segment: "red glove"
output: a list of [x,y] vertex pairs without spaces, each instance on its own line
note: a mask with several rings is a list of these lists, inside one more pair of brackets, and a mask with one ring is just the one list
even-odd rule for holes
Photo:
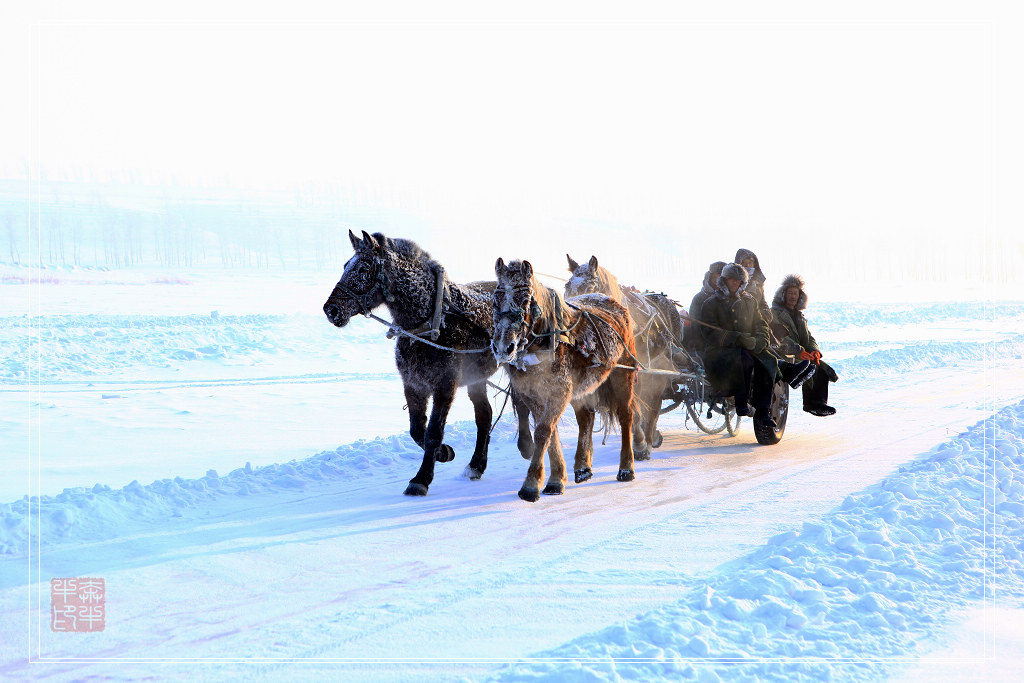
[[815,364],[819,364],[822,355],[820,351],[815,350],[811,352],[811,355]]
[[814,358],[813,355],[805,350],[803,350],[797,356],[798,360],[806,360],[814,362]]

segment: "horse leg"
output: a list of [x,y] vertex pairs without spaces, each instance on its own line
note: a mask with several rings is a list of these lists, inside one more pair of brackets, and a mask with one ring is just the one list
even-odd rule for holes
[[425,496],[432,481],[434,472],[434,461],[448,462],[455,458],[452,448],[442,443],[446,420],[458,386],[455,381],[447,380],[435,387],[432,398],[433,402],[430,419],[424,437],[424,454],[420,469],[406,488],[405,495]]
[[[669,387],[671,383],[667,380],[661,377],[654,377],[650,383],[651,385],[646,396],[646,408],[648,417],[645,423],[645,434],[648,446],[652,449],[657,441],[656,433],[658,421],[660,416],[661,398]],[[635,459],[641,459],[636,456],[634,452]]]
[[[530,407],[536,419],[536,426],[533,436],[533,450],[526,478],[518,494],[520,498],[528,502],[535,502],[539,499],[540,483],[544,476],[544,469],[543,458],[553,434],[557,438],[557,421],[568,403],[569,394],[567,390],[561,395],[549,395],[547,399],[548,403],[538,410],[536,405]],[[552,469],[558,466],[557,460],[561,454],[560,447],[556,452],[551,454],[553,460]],[[564,479],[564,460],[561,464],[562,475]]]
[[631,372],[615,372],[613,388],[615,392],[616,402],[615,408],[620,426],[620,433],[624,436],[621,440],[620,463],[617,480],[622,482],[635,480],[634,465],[634,458],[632,446],[632,439],[625,436],[632,433],[633,413],[633,378]]
[[467,387],[469,395],[474,407],[475,420],[477,431],[477,435],[475,449],[470,462],[465,471],[465,475],[472,480],[479,480],[486,468],[492,415],[493,411],[486,392],[486,382],[480,382]]
[[644,379],[638,381],[638,389],[633,414],[632,443],[635,459],[641,461],[650,459],[652,441],[647,428],[650,417],[649,406],[645,400],[648,387]]
[[517,446],[523,458],[529,461],[532,456],[533,448],[533,438],[530,429],[530,409],[519,395],[514,388],[510,388],[514,413],[516,413],[518,420],[518,435]]
[[556,423],[550,438],[547,450],[551,471],[546,485],[542,492],[544,495],[558,495],[563,494],[567,480],[565,462]]
[[574,469],[575,482],[580,483],[590,479],[592,475],[593,427],[595,420],[595,409],[587,407],[574,407],[575,414],[579,428],[578,439],[575,456]]
[[406,385],[404,389],[407,406],[409,414],[410,426],[410,435],[416,444],[422,448],[424,445],[424,439],[427,421],[426,412],[428,397],[427,393],[421,392]]

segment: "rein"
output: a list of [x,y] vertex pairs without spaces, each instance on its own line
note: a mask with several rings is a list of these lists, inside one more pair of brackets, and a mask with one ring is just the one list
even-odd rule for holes
[[364,313],[365,316],[389,327],[388,338],[392,338],[395,336],[404,336],[425,344],[437,349],[454,353],[465,354],[490,352],[491,348],[473,349],[456,349],[438,344],[430,340],[424,338],[414,333],[407,331],[391,322],[377,316],[371,313]]
[[[725,332],[730,332],[730,330],[726,330],[717,326],[713,325],[687,315],[681,315],[681,317],[686,320],[691,321],[712,329]],[[766,347],[766,350],[778,360],[787,360],[784,356],[774,349],[770,345]],[[778,344],[779,340],[775,336],[769,325],[769,334],[770,340]]]

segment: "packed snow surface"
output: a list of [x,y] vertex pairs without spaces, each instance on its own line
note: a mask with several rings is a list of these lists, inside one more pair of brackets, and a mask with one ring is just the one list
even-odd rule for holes
[[[1011,680],[1024,650],[1024,528],[1024,304],[953,302],[908,305],[813,302],[807,314],[813,331],[842,380],[831,388],[837,416],[819,420],[801,412],[795,391],[787,432],[778,446],[758,447],[746,422],[737,437],[702,435],[680,409],[661,417],[665,443],[629,484],[614,482],[618,434],[597,436],[594,479],[530,506],[514,495],[525,475],[508,410],[493,428],[489,466],[480,482],[462,476],[476,435],[469,400],[460,392],[445,432],[457,462],[441,465],[426,499],[401,496],[422,455],[408,436],[401,387],[381,325],[361,319],[338,331],[318,313],[334,279],[92,271],[58,273],[40,288],[37,317],[21,297],[28,287],[9,277],[0,318],[0,444],[12,463],[0,493],[0,642],[0,676],[13,679],[164,676],[382,680],[947,680]],[[50,578],[102,575],[108,592],[106,629],[101,633],[69,634],[50,631]],[[560,425],[566,454],[575,447],[574,425],[568,415]],[[503,397],[491,390],[496,416]]]

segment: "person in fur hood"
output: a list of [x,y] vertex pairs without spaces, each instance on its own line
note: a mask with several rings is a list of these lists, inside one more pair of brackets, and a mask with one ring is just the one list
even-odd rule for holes
[[754,252],[741,248],[736,253],[734,262],[745,268],[750,278],[746,291],[757,299],[763,316],[770,324],[772,317],[772,312],[766,300],[765,289],[766,277],[760,267],[758,258]]
[[761,313],[757,300],[745,290],[749,277],[744,267],[734,263],[724,267],[713,295],[704,302],[700,310],[701,330],[705,343],[704,362],[707,376],[717,393],[734,397],[737,415],[750,415],[748,400],[752,404],[755,420],[775,427],[770,408],[773,383],[781,378],[795,388],[804,381],[812,369],[806,359],[796,364],[778,360],[769,350],[769,328]]
[[[701,290],[694,296],[688,309],[688,316],[699,319],[700,312],[704,302],[713,295],[718,285],[719,276],[727,264],[721,260],[711,264],[704,276]],[[687,318],[684,325],[683,346],[690,351],[702,352],[704,347],[703,336],[699,329],[700,325]]]
[[832,367],[821,360],[822,356],[819,346],[809,329],[806,319],[802,312],[806,308],[808,300],[803,279],[797,275],[788,275],[776,292],[772,302],[773,318],[771,325],[772,332],[781,342],[781,350],[785,353],[794,354],[797,358],[808,360],[817,366],[817,370],[812,378],[803,384],[803,410],[817,416],[827,416],[835,414],[835,408],[827,404],[829,383],[838,381],[838,375]]

